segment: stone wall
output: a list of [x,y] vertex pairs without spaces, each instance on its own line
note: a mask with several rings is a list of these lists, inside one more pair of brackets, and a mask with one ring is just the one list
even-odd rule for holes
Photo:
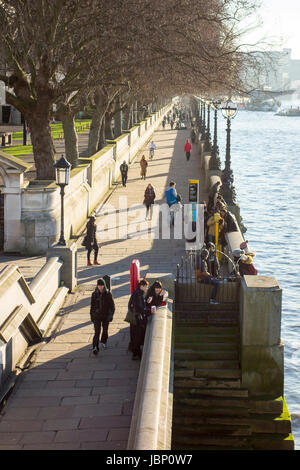
[[[171,445],[173,398],[173,376],[172,331],[173,325],[172,302],[167,307],[159,307],[148,323],[146,332],[134,406],[128,442],[127,450],[171,450]],[[149,274],[146,279],[151,283],[158,278],[162,281],[164,288],[168,290],[169,300],[174,299],[174,280],[172,275]]]
[[7,265],[0,273],[0,302],[1,306],[0,319],[0,395],[3,391],[3,388],[8,378],[28,346],[33,342],[42,339],[57,312],[60,308],[68,292],[69,288],[65,285],[61,286],[63,262],[59,256],[51,256],[32,281],[30,285],[27,284],[23,276],[16,265]]
[[264,276],[244,276],[242,282],[240,308],[241,359],[242,382],[242,386],[248,389],[250,396],[266,396],[274,398],[282,396],[284,391],[284,347],[280,339],[281,331],[282,289],[275,278]]

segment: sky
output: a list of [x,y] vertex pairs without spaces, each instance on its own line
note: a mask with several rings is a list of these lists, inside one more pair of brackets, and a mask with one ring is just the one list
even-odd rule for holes
[[261,0],[262,6],[258,12],[263,22],[263,27],[257,30],[246,38],[254,41],[267,37],[272,44],[278,45],[277,50],[281,50],[283,48],[292,48],[292,59],[300,59],[300,0]]

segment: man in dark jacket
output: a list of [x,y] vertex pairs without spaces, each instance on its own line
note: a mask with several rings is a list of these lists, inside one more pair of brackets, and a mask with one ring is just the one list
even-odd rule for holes
[[147,320],[151,313],[151,308],[147,305],[145,300],[144,295],[147,291],[149,283],[143,278],[139,283],[137,288],[133,294],[131,299],[133,304],[133,311],[135,315],[135,324],[131,323],[131,349],[133,354],[132,359],[136,360],[141,358],[141,347],[144,343],[145,333],[147,324]]
[[88,265],[92,265],[90,258],[91,253],[94,249],[94,262],[95,266],[101,264],[97,261],[98,251],[98,244],[96,236],[97,227],[96,226],[96,220],[94,216],[90,216],[88,222],[86,226],[86,232],[87,230],[86,239],[87,259],[87,263]]
[[109,322],[112,321],[115,310],[115,306],[113,298],[111,292],[107,288],[104,279],[100,278],[97,282],[97,286],[91,297],[91,305],[90,312],[91,320],[93,323],[95,332],[93,340],[93,353],[96,355],[99,351],[99,339],[102,326],[101,342],[100,342],[102,349],[106,349],[106,345],[108,337],[108,330]]
[[128,164],[127,166],[125,159],[122,164],[120,166],[120,170],[122,178],[122,185],[126,187],[127,178],[128,174]]
[[226,237],[225,239],[225,234],[230,232],[234,232],[238,231],[238,227],[236,222],[233,216],[229,211],[224,208],[220,210],[220,214],[224,221],[224,224],[220,234],[220,239],[222,247],[226,246],[227,244]]

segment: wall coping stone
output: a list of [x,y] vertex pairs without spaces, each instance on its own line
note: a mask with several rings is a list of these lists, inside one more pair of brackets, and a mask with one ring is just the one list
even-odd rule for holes
[[255,290],[259,289],[260,291],[269,290],[276,290],[281,288],[280,285],[277,280],[273,277],[265,276],[261,276],[245,275],[243,279],[246,288]]
[[[168,307],[159,307],[154,315],[151,316],[147,326],[134,406],[127,448],[127,450],[170,450],[171,444],[172,393],[170,388],[172,369],[171,351],[172,347],[172,304],[169,297],[169,303]],[[160,279],[170,295],[174,298],[174,282],[173,277],[170,273],[160,274],[148,273],[147,279],[150,283],[156,279]]]

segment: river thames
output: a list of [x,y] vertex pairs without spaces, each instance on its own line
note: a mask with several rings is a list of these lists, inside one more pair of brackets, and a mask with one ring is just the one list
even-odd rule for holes
[[[241,110],[232,121],[231,144],[231,161],[234,174],[234,183],[244,225],[248,228],[245,237],[249,242],[249,246],[256,254],[254,263],[260,274],[275,277],[283,288],[283,303],[281,337],[284,347],[285,381],[285,397],[291,416],[296,449],[300,449],[300,386],[299,381],[300,359],[300,321],[299,314],[300,296],[299,255],[300,231],[300,193],[299,189],[300,167],[300,117],[282,117],[266,112],[253,112]],[[219,112],[218,126],[220,153],[223,169],[225,157],[226,122]]]

